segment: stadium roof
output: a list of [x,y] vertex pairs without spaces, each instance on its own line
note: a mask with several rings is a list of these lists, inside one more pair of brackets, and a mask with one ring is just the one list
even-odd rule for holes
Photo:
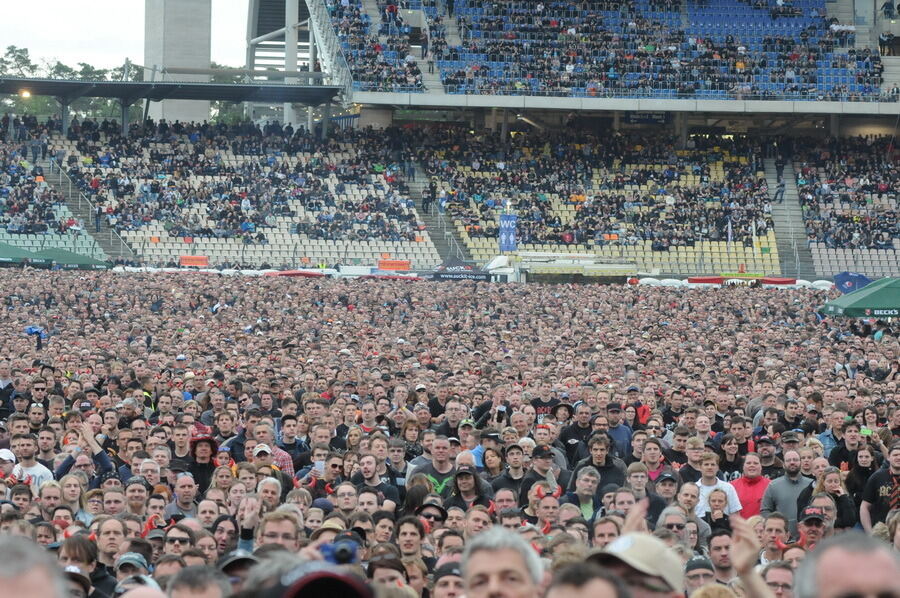
[[342,88],[338,86],[324,85],[299,85],[262,83],[232,84],[190,82],[138,82],[94,81],[0,77],[0,94],[20,94],[25,89],[33,95],[53,96],[69,102],[82,97],[97,97],[123,99],[130,104],[143,99],[156,101],[168,99],[199,100],[221,100],[235,102],[250,101],[268,103],[282,103],[286,102],[317,106],[333,100]]

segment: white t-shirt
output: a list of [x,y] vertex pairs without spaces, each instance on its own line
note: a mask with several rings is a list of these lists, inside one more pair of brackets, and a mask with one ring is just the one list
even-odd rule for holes
[[725,481],[717,480],[717,484],[710,486],[704,485],[701,479],[698,483],[700,494],[699,501],[695,508],[695,513],[698,518],[702,518],[709,510],[708,499],[713,490],[719,489],[724,491],[727,498],[727,502],[725,512],[727,516],[742,510],[742,506],[735,490],[731,484]]
[[41,463],[37,463],[30,467],[24,467],[20,464],[15,465],[13,469],[13,474],[18,480],[23,480],[28,476],[32,477],[30,485],[36,495],[40,487],[44,482],[54,480],[53,473]]

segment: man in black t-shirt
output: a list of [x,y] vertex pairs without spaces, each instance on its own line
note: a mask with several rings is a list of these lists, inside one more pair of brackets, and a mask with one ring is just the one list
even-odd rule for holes
[[888,467],[878,471],[870,477],[864,488],[860,510],[860,521],[867,533],[871,533],[872,528],[876,523],[885,521],[887,515],[891,510],[900,508],[900,442],[894,442],[888,452]]
[[529,403],[536,409],[536,423],[540,424],[546,416],[551,414],[554,408],[561,403],[560,399],[556,398],[555,390],[550,398],[535,398]]

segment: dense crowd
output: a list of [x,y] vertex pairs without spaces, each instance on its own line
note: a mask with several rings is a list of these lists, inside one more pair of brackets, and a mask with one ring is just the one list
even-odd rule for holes
[[50,187],[43,178],[43,169],[30,161],[29,143],[40,140],[36,138],[28,138],[22,142],[0,142],[0,224],[8,233],[21,234],[40,234],[48,232],[63,233],[70,230],[74,232],[81,229],[81,225],[70,218],[64,218],[58,214],[56,208],[63,204],[64,200],[57,190]]
[[379,2],[379,13],[381,21],[378,25],[373,24],[366,13],[360,0],[344,0],[340,3],[329,0],[327,4],[330,16],[352,73],[355,84],[361,91],[412,92],[424,90],[422,76],[416,57],[412,55],[409,39],[409,26],[404,24],[396,2]]
[[276,227],[278,218],[290,219],[293,231],[318,239],[414,239],[420,228],[404,181],[409,155],[392,133],[340,128],[323,141],[309,131],[271,123],[262,127],[243,124],[234,126],[151,122],[132,128],[130,137],[122,137],[111,123],[74,120],[66,137],[76,143],[77,153],[66,154],[51,144],[50,152],[96,205],[104,222],[118,231],[135,230],[154,222],[161,222],[170,236],[232,238],[248,243],[268,243],[266,232]]
[[46,124],[34,123],[24,142],[12,141],[2,145],[3,171],[0,175],[0,217],[9,233],[71,232],[81,234],[86,224],[70,216],[59,217],[60,195],[42,179],[43,170],[31,156],[33,140],[45,145],[39,151],[65,165],[67,172],[97,205],[102,223],[121,232],[160,222],[170,237],[225,237],[249,244],[268,244],[270,233],[289,221],[288,231],[321,240],[414,241],[423,231],[407,184],[420,165],[430,179],[421,199],[426,212],[436,207],[464,225],[471,237],[496,238],[499,214],[509,209],[519,215],[519,243],[576,245],[633,244],[649,241],[657,252],[706,240],[730,240],[747,245],[773,228],[772,203],[783,199],[783,184],[771,190],[762,174],[763,157],[779,153],[780,173],[795,178],[809,240],[829,247],[891,249],[900,234],[897,218],[898,169],[890,137],[780,139],[777,151],[770,139],[741,136],[689,136],[684,147],[669,134],[624,133],[607,136],[570,127],[548,133],[541,130],[517,131],[505,141],[495,132],[472,132],[466,127],[391,128],[386,131],[339,129],[324,141],[308,131],[274,123],[222,125],[151,122],[132,126],[128,139],[121,136],[115,121],[73,120],[66,137],[77,145],[74,153],[62,150]]
[[[517,237],[521,243],[552,244],[606,244],[611,235],[624,245],[650,240],[656,250],[665,251],[673,246],[694,244],[701,240],[732,240],[752,245],[754,235],[763,236],[772,226],[768,187],[762,175],[761,144],[748,139],[691,138],[685,152],[678,152],[675,139],[640,135],[617,135],[601,139],[591,134],[566,131],[549,135],[543,131],[516,134],[506,146],[498,136],[460,131],[442,130],[416,143],[426,149],[421,158],[427,174],[447,183],[447,189],[435,189],[436,199],[452,218],[462,221],[472,237],[497,237],[497,215],[509,209],[519,214]],[[574,218],[567,220],[554,205],[551,197],[556,195],[563,204],[576,207]],[[712,176],[718,162],[722,168],[722,176]]]
[[[457,16],[463,45],[446,47],[435,53],[447,93],[536,95],[617,96],[752,98],[780,98],[857,101],[881,99],[882,66],[877,52],[853,49],[854,28],[825,17],[824,8],[814,11],[810,19],[797,19],[797,26],[760,29],[750,22],[744,31],[735,30],[734,23],[721,21],[717,30],[694,23],[683,27],[677,3],[657,3],[644,7],[635,2],[529,3],[509,1],[486,4],[461,1]],[[789,5],[758,7],[760,15],[770,11],[772,20],[790,24],[798,8]],[[704,4],[691,13],[691,19],[704,17]],[[852,48],[845,54],[833,51],[842,47]]]
[[860,248],[894,249],[893,240],[899,237],[897,193],[900,189],[900,179],[894,157],[892,140],[886,137],[858,137],[805,142],[794,157],[795,175],[805,221],[810,240],[824,243],[828,247],[853,249]]
[[[900,591],[900,408],[895,397],[900,376],[900,341],[888,322],[862,327],[816,316],[826,292],[735,287],[710,290],[601,286],[560,286],[320,280],[0,270],[4,298],[0,385],[0,582],[10,595],[155,597],[196,595],[359,596],[510,598],[593,596],[799,596],[893,595]],[[63,579],[51,560],[67,567]]]

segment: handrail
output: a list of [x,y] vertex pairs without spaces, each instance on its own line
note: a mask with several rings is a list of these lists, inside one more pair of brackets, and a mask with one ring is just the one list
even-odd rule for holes
[[310,17],[308,26],[314,31],[316,43],[320,50],[319,56],[322,62],[323,70],[330,74],[334,82],[343,88],[343,95],[342,99],[345,106],[351,102],[353,87],[353,79],[351,70],[335,31],[328,8],[323,0],[305,0]]
[[[78,209],[81,209],[81,204],[82,200],[87,204],[89,212],[92,216],[96,217],[94,210],[94,204],[78,186],[55,158],[51,157],[49,160],[51,166],[50,171],[53,172],[53,165],[55,164],[58,176],[57,179],[61,185],[64,177],[68,186],[66,195],[67,199],[71,198],[73,185],[77,192]],[[119,257],[124,257],[125,253],[123,249],[127,249],[132,258],[137,256],[136,252],[130,247],[113,227],[108,225],[110,233],[110,242],[113,243],[113,236],[119,241]],[[92,224],[89,218],[85,225],[85,232],[89,234],[96,242],[94,235],[90,234],[89,229]]]
[[448,225],[443,213],[438,208],[438,224],[444,235],[445,239],[448,243],[448,246],[458,259],[465,259],[465,254],[463,250],[452,231]]

